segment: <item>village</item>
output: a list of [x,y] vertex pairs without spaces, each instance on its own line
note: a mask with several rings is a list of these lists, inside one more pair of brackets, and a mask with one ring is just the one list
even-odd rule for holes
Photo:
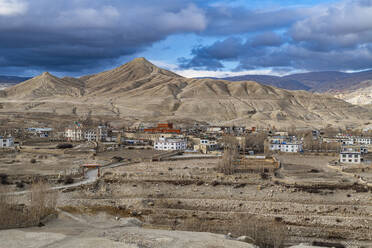
[[[372,147],[372,130],[343,130],[328,128],[321,130],[306,130],[265,128],[234,126],[216,126],[197,124],[187,126],[168,122],[120,128],[115,128],[103,123],[87,124],[75,121],[65,128],[41,127],[14,128],[2,131],[0,142],[0,178],[3,189],[20,195],[31,190],[35,181],[45,181],[51,188],[59,191],[56,206],[60,215],[96,216],[105,213],[115,218],[132,217],[136,218],[149,228],[208,232],[226,234],[232,239],[253,242],[244,238],[249,230],[242,231],[240,219],[250,215],[263,218],[268,231],[282,233],[278,239],[287,246],[303,242],[311,244],[336,244],[340,247],[347,247],[339,237],[345,237],[359,245],[370,244],[372,221],[368,214],[371,198],[369,193],[372,187],[372,156],[368,152]],[[19,201],[27,205],[27,197]]]
[[255,127],[250,128],[238,126],[222,126],[196,125],[185,128],[177,128],[171,123],[161,123],[154,126],[144,127],[142,124],[134,128],[115,129],[106,125],[86,126],[76,121],[62,131],[58,131],[50,127],[34,127],[6,130],[2,130],[0,145],[2,149],[22,151],[22,145],[31,146],[35,144],[68,144],[72,147],[85,142],[94,142],[97,149],[104,151],[117,149],[121,147],[131,147],[131,149],[150,149],[160,151],[176,151],[186,154],[213,154],[220,157],[223,153],[226,137],[234,139],[241,154],[246,155],[282,153],[335,153],[339,154],[339,164],[367,165],[371,162],[368,158],[368,151],[372,146],[372,130],[367,129],[357,131],[329,129],[321,130],[304,130],[298,131],[293,128],[285,131],[267,128],[259,129]]

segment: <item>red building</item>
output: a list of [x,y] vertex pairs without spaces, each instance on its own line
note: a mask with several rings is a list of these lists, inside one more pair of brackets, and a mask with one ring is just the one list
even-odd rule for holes
[[144,129],[144,132],[155,133],[177,133],[177,134],[181,133],[181,130],[179,129],[174,129],[172,123],[161,123],[157,125],[157,127],[152,128]]

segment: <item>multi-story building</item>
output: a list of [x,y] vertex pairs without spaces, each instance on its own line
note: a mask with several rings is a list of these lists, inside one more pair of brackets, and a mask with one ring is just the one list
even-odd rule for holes
[[14,147],[14,139],[11,137],[4,137],[0,136],[0,148],[3,148]]
[[181,150],[179,151],[188,149],[187,148],[187,141],[183,139],[167,138],[160,138],[155,142],[154,143],[154,149],[157,150]]
[[65,134],[64,134],[67,139],[67,140],[72,141],[82,141],[83,139],[83,131],[81,127],[75,127],[71,128],[68,128],[65,130]]
[[298,142],[297,141],[293,142],[283,142],[280,146],[280,151],[283,152],[288,152],[292,153],[301,152],[303,151],[303,147],[302,142]]
[[354,139],[354,143],[360,144],[363,145],[368,145],[372,144],[372,139],[369,137],[355,137]]
[[84,139],[88,141],[106,141],[106,140],[108,136],[108,128],[105,126],[98,126],[97,129],[91,129],[84,131]]
[[194,146],[194,150],[197,151],[201,151],[203,153],[207,153],[211,151],[214,151],[218,149],[218,142],[216,140],[208,139],[195,139],[200,141],[195,145]]
[[359,164],[363,160],[362,155],[361,148],[360,146],[350,145],[344,145],[346,146],[342,146],[340,154],[340,162],[343,163]]
[[293,153],[298,152],[302,152],[303,150],[303,146],[302,141],[297,141],[296,137],[278,136],[274,136],[269,138],[268,142],[268,146],[270,151],[276,151]]
[[143,130],[144,132],[149,133],[173,133],[180,134],[181,132],[181,130],[180,129],[176,129],[174,128],[172,123],[161,123],[157,125],[157,127],[150,128],[144,129]]
[[70,141],[84,141],[82,140],[91,141],[106,141],[106,140],[108,136],[108,128],[105,126],[98,126],[97,128],[89,129],[84,130],[82,126],[83,125],[78,125],[71,128],[67,128],[65,131],[65,137]]

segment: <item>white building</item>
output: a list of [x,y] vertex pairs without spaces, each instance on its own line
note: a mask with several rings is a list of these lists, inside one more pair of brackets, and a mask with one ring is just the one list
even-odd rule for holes
[[83,132],[82,128],[78,127],[73,127],[75,128],[67,128],[65,131],[64,136],[68,139],[66,140],[73,141],[82,141],[83,139]]
[[106,141],[106,140],[108,136],[108,130],[106,126],[99,126],[95,129],[91,129],[85,130],[84,131],[82,127],[78,127],[68,128],[65,131],[65,136],[68,140],[73,141],[80,141],[84,140],[89,141]]
[[154,142],[154,149],[157,150],[186,150],[187,148],[187,141],[183,139],[164,138],[159,138],[158,140]]
[[207,127],[207,128],[206,132],[209,133],[222,133],[223,129],[222,127],[212,126],[211,127]]
[[108,128],[105,126],[98,126],[97,129],[92,129],[84,131],[84,139],[88,141],[106,141],[106,140],[108,136]]
[[281,152],[285,152],[294,153],[301,152],[303,151],[303,147],[301,142],[283,142],[281,145],[280,150]]
[[11,147],[15,146],[14,145],[14,139],[11,137],[1,137],[0,135],[0,148]]
[[213,149],[217,148],[218,144],[216,140],[202,139],[200,139],[200,144],[203,145],[209,146],[209,147]]
[[51,134],[53,130],[52,128],[27,128],[27,131],[32,134],[35,135],[40,136],[38,137],[45,138],[50,137]]
[[372,144],[372,139],[369,137],[355,137],[354,139],[354,143],[365,145],[369,145]]
[[346,145],[348,146],[343,146],[340,153],[340,162],[343,163],[348,163],[357,164],[361,163],[362,159],[361,149],[360,146],[354,146]]
[[292,140],[285,136],[276,136],[269,138],[269,150],[272,151],[276,151],[293,153],[302,152],[303,150],[303,146],[302,142],[298,141],[297,141],[295,137],[292,137]]

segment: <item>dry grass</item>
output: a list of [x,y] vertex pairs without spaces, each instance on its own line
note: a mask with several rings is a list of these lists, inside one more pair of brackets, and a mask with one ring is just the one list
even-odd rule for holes
[[3,189],[0,193],[0,229],[15,228],[31,226],[39,224],[43,218],[51,214],[55,213],[55,208],[56,204],[57,196],[56,192],[50,191],[49,185],[45,183],[41,182],[37,182],[32,185],[30,194],[31,198],[30,205],[18,204],[17,196],[13,194],[8,190]]

